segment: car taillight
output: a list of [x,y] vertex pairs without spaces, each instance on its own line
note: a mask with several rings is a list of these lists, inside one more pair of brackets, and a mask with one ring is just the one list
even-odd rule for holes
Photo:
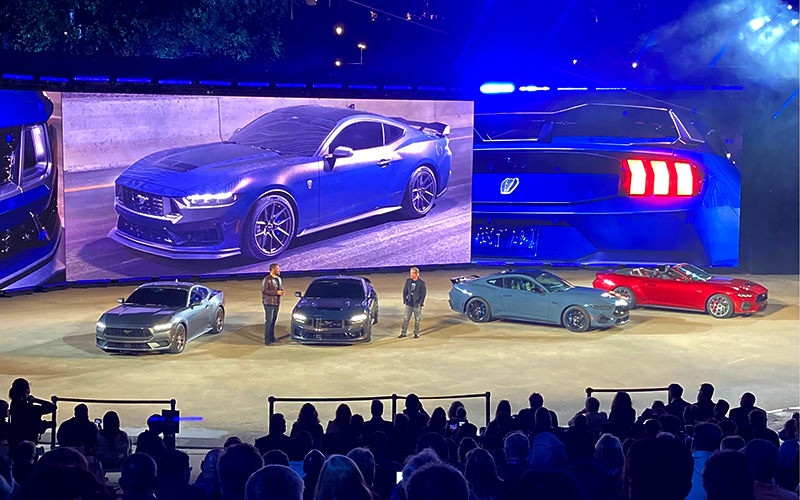
[[704,178],[702,170],[690,162],[677,160],[664,160],[637,158],[623,159],[621,173],[621,194],[631,196],[694,196],[700,193]]

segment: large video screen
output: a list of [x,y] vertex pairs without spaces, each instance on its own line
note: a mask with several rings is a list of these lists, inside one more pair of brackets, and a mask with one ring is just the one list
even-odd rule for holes
[[278,263],[284,271],[366,268],[470,262],[470,248],[473,103],[448,101],[303,99],[221,96],[151,95],[63,93],[67,280],[266,272],[270,263]]
[[689,262],[697,265],[738,266],[740,205],[741,118],[735,96],[729,92],[684,92],[676,99],[656,99],[628,92],[546,92],[539,96],[507,96],[476,103],[474,152],[472,254],[473,262],[540,263],[664,263]]
[[63,203],[61,147],[61,105],[59,93],[48,95],[43,92],[0,90],[0,290],[16,289],[39,285],[64,272]]

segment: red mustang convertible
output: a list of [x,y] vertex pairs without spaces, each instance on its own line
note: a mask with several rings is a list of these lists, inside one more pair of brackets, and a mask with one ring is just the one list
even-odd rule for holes
[[597,273],[593,286],[599,289],[612,290],[627,298],[632,309],[635,305],[697,310],[704,311],[716,318],[728,318],[736,314],[747,314],[763,311],[767,308],[768,290],[764,287],[746,279],[712,276],[703,270],[690,264],[681,264],[673,266],[659,266],[653,269],[647,268],[632,268]]

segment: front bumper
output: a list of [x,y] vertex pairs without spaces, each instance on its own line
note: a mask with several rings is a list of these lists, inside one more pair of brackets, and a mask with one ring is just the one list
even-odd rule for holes
[[621,306],[617,306],[612,310],[598,310],[590,307],[588,310],[591,316],[591,323],[592,327],[601,328],[609,328],[626,324],[630,320],[628,307]]
[[758,312],[762,312],[767,309],[768,303],[768,292],[764,292],[757,295],[753,298],[740,298],[738,297],[734,298],[734,310],[735,314],[749,314]]
[[366,321],[362,324],[357,326],[344,326],[340,328],[320,328],[298,323],[297,321],[293,320],[291,326],[291,336],[292,340],[299,343],[314,344],[348,344],[368,342],[370,339],[368,336],[368,325]]
[[171,330],[163,332],[153,332],[152,328],[132,327],[128,328],[107,326],[103,332],[96,330],[96,346],[101,349],[107,352],[147,352],[164,351],[169,349],[172,332]]

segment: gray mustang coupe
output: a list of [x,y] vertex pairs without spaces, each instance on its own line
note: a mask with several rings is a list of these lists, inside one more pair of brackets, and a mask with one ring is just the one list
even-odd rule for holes
[[120,352],[164,351],[174,354],[182,353],[187,342],[205,333],[219,334],[223,329],[225,317],[223,292],[195,284],[175,281],[176,282],[154,282],[145,284],[136,289],[127,299],[118,299],[120,305],[102,315],[96,325],[96,345],[105,351]]
[[349,276],[326,276],[315,278],[308,287],[304,295],[296,291],[295,296],[300,298],[292,313],[291,335],[293,340],[302,343],[333,343],[348,344],[371,341],[372,325],[378,322],[379,308],[377,295],[370,281],[365,278]]
[[561,325],[574,332],[582,332],[592,328],[606,329],[629,322],[629,304],[621,295],[592,288],[576,287],[559,277],[548,272],[536,270],[507,271],[486,276],[464,276],[451,279],[453,287],[449,294],[449,306],[455,311],[465,315],[474,322],[486,322],[495,317]]

